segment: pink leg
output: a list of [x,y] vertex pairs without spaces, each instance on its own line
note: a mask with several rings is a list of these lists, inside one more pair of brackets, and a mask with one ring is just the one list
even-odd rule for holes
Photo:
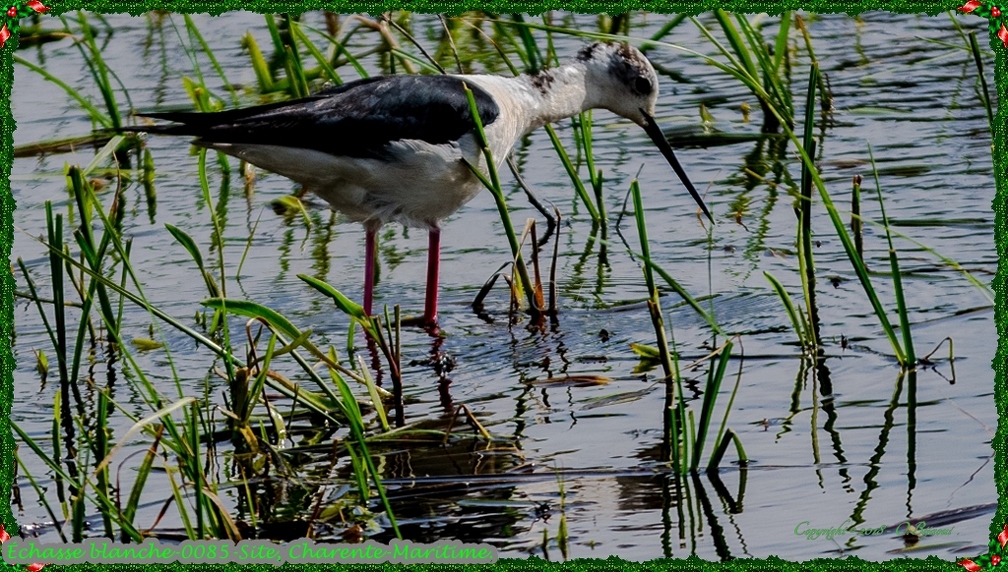
[[372,315],[373,288],[375,264],[376,246],[376,235],[378,228],[376,225],[373,229],[371,225],[366,225],[366,240],[364,290],[363,306],[365,312],[368,316]]
[[440,233],[440,229],[435,227],[430,229],[429,234],[429,244],[425,306],[423,318],[424,323],[428,325],[436,324],[439,277]]

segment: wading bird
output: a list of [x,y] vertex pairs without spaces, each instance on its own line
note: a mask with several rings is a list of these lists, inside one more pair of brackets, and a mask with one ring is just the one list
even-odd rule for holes
[[429,230],[429,244],[424,324],[436,325],[439,272],[440,222],[478,194],[482,186],[465,161],[487,171],[474,131],[476,127],[463,85],[471,89],[494,161],[501,165],[518,139],[544,125],[596,108],[607,109],[643,127],[708,218],[710,213],[675,156],[653,116],[658,93],[657,75],[642,52],[626,44],[596,42],[581,49],[573,61],[559,67],[510,78],[490,75],[390,75],[359,80],[319,92],[307,98],[247,108],[209,113],[176,112],[143,114],[174,124],[130,127],[136,131],[196,137],[194,144],[231,155],[300,183],[349,218],[363,223],[366,231],[364,310],[371,315],[376,233],[383,223],[392,221]]

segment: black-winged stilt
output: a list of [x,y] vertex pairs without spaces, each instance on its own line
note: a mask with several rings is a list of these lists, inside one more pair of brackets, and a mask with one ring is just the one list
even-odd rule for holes
[[430,231],[424,323],[436,324],[439,265],[440,222],[478,194],[482,185],[462,160],[487,169],[473,134],[475,126],[462,84],[472,89],[491,152],[499,168],[518,139],[543,125],[595,108],[607,109],[643,127],[708,218],[712,217],[685,173],[653,117],[659,84],[653,67],[640,51],[626,44],[595,43],[582,48],[573,61],[560,67],[510,78],[490,75],[393,75],[357,80],[299,100],[213,113],[149,113],[144,116],[172,121],[172,125],[139,126],[127,129],[165,134],[195,136],[197,145],[217,150],[294,180],[325,199],[336,211],[364,224],[366,231],[364,310],[370,315],[372,309],[375,239],[379,226],[391,220]]

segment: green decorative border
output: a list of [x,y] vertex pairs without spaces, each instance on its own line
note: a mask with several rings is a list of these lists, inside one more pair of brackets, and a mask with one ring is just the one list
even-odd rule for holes
[[[1005,282],[1008,272],[1005,264],[1008,259],[1008,241],[1006,237],[1006,200],[1008,194],[1008,110],[999,103],[994,125],[993,150],[996,191],[992,206],[995,213],[995,243],[999,258],[997,273],[993,283],[995,294],[995,321],[999,338],[998,346],[993,362],[995,374],[995,403],[999,421],[997,430],[992,444],[995,451],[995,484],[999,501],[991,529],[992,536],[996,536],[1001,526],[1008,521],[1008,503],[1002,502],[1008,493],[1005,469],[1006,439],[1008,428],[1006,424],[1005,373],[1008,342],[1006,327],[1008,323],[1005,312]],[[1008,101],[1008,50],[992,36],[991,43],[995,50],[995,74],[999,102]]]
[[[393,9],[452,14],[477,9],[505,12],[537,13],[554,9],[591,13],[617,13],[636,10],[696,14],[718,7],[737,12],[774,14],[799,8],[809,12],[854,14],[881,9],[893,12],[936,14],[961,7],[963,1],[941,2],[922,0],[768,0],[698,1],[678,0],[632,1],[580,0],[466,0],[451,2],[443,0],[343,0],[313,0],[305,2],[294,0],[129,0],[58,0],[44,3],[51,8],[49,15],[82,9],[103,13],[129,13],[135,15],[156,9],[217,15],[232,10],[279,13],[301,13],[324,8],[339,12],[375,13]],[[10,185],[15,122],[10,109],[14,53],[18,39],[16,32],[0,51],[0,253],[4,265],[0,269],[0,459],[0,522],[10,532],[18,530],[9,503],[14,471],[14,442],[9,423],[12,402],[14,361],[10,342],[13,332],[13,301],[14,281],[9,260],[13,239],[13,214],[16,207]],[[519,570],[609,570],[616,572],[663,570],[707,571],[712,570],[755,571],[779,570],[852,571],[900,570],[915,571],[965,571],[965,567],[933,556],[923,559],[902,559],[879,563],[849,557],[842,559],[819,559],[798,563],[777,558],[736,560],[726,563],[711,563],[695,557],[638,563],[617,558],[572,560],[566,563],[549,563],[538,558],[501,560],[494,565],[347,565],[343,567],[364,572],[398,568],[419,572],[479,569],[489,566],[500,572]],[[1008,108],[1000,105],[995,116],[993,146],[996,193],[992,205],[995,215],[995,243],[1000,261],[993,285],[995,293],[995,318],[999,340],[993,363],[995,374],[994,392],[999,421],[993,444],[995,451],[994,473],[999,505],[990,527],[993,540],[1008,522],[1008,480],[1005,475],[1006,425],[1005,371],[1008,348],[1005,281],[1008,277],[1008,241],[1005,234],[1008,176]],[[80,572],[95,570],[153,571],[238,570],[238,564],[196,565],[80,565],[48,567],[44,570],[69,570]],[[1008,102],[1008,50],[991,30],[989,44],[995,54],[995,75],[999,102]],[[320,571],[334,567],[325,565],[284,565],[280,567],[265,564],[240,567],[258,571],[301,570]]]

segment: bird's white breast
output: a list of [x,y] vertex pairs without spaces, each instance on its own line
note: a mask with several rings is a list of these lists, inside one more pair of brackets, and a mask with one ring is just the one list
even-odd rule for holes
[[241,158],[259,167],[299,182],[353,221],[379,223],[394,221],[410,226],[432,228],[478,194],[483,186],[462,161],[464,155],[471,163],[477,160],[476,144],[469,135],[459,142],[437,145],[418,140],[393,141],[388,148],[390,160],[336,156],[318,151],[271,145],[249,145],[216,143],[206,144],[210,148]]

